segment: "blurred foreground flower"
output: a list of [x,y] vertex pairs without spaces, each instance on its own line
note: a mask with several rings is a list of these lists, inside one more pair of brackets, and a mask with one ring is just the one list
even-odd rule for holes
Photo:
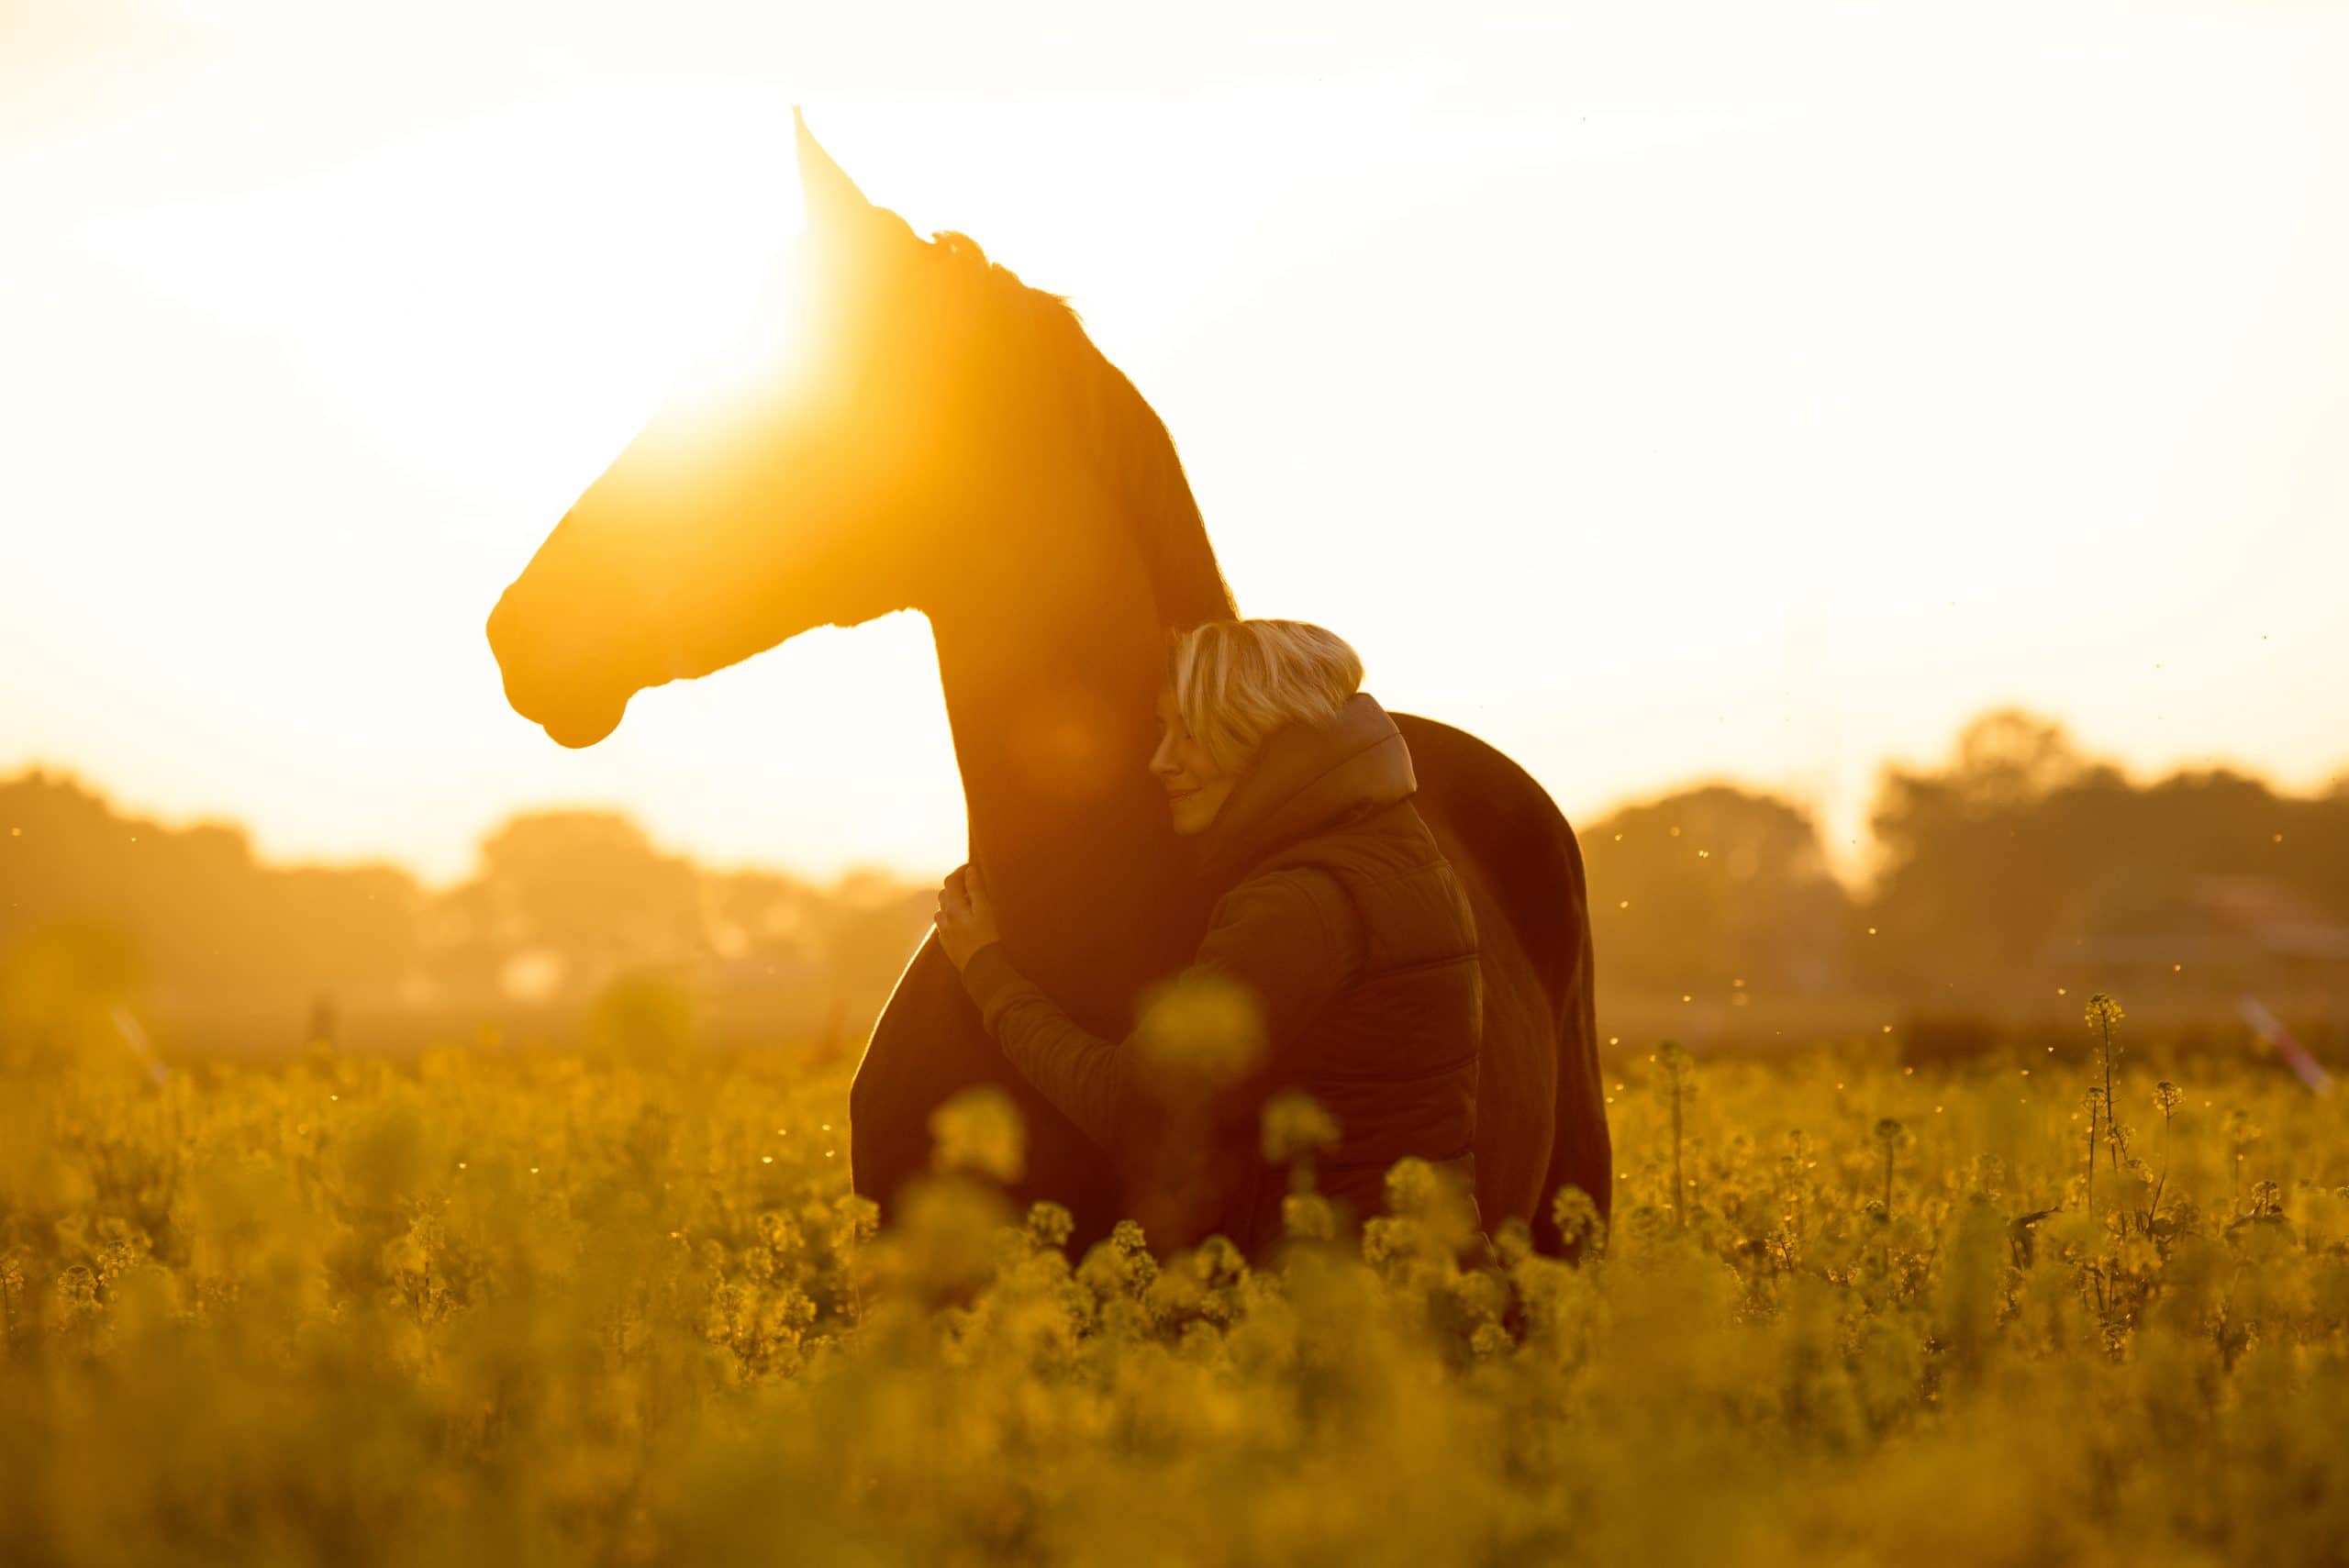
[[1144,1079],[1159,1100],[1180,1110],[1200,1107],[1218,1091],[1237,1082],[1259,1062],[1265,1048],[1261,1008],[1244,986],[1213,975],[1189,974],[1146,997],[1134,1040]]
[[1288,1238],[1297,1240],[1322,1242],[1331,1240],[1335,1232],[1335,1218],[1327,1201],[1315,1193],[1292,1193],[1283,1198],[1282,1212],[1284,1231]]
[[1599,1234],[1601,1226],[1599,1214],[1596,1204],[1587,1192],[1578,1186],[1567,1184],[1559,1188],[1553,1201],[1552,1217],[1560,1233],[1561,1244],[1571,1252],[1580,1248]]
[[1273,1096],[1264,1106],[1262,1115],[1262,1147],[1265,1160],[1277,1165],[1308,1158],[1319,1150],[1336,1144],[1341,1133],[1334,1117],[1308,1094],[1290,1092]]
[[931,1113],[929,1125],[933,1137],[932,1165],[937,1172],[974,1173],[1008,1184],[1018,1182],[1025,1169],[1025,1129],[1022,1116],[1006,1090],[992,1084],[980,1084],[958,1092]]

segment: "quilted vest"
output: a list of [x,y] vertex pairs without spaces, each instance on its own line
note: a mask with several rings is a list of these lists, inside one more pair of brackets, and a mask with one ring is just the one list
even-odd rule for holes
[[[1473,1153],[1483,992],[1474,915],[1458,876],[1409,799],[1417,785],[1404,738],[1375,698],[1360,693],[1328,724],[1289,726],[1271,736],[1202,839],[1202,868],[1222,886],[1302,866],[1330,878],[1353,913],[1352,978],[1297,1039],[1277,1048],[1266,1090],[1302,1089],[1336,1118],[1341,1140],[1316,1161],[1316,1188],[1355,1222],[1384,1211],[1384,1174],[1395,1161],[1411,1155],[1445,1166],[1474,1190]],[[1245,1156],[1250,1173],[1225,1216],[1231,1238],[1253,1255],[1279,1240],[1286,1177],[1252,1147]]]

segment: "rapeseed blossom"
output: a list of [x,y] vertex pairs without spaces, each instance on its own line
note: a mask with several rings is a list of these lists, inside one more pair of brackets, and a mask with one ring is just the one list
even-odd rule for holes
[[[769,1059],[431,1055],[407,1066],[318,1055],[284,1070],[148,1075],[102,1062],[12,1082],[0,1107],[0,1529],[13,1561],[65,1566],[171,1559],[351,1563],[790,1562],[1816,1562],[1822,1540],[1850,1559],[2321,1562],[2349,1536],[2349,1458],[2334,1441],[2349,1382],[2349,1144],[2322,1101],[2256,1062],[2202,1056],[2098,1082],[2085,1134],[2072,1095],[2016,1097],[2019,1058],[1915,1069],[1815,1052],[1765,1064],[1676,1054],[1617,1070],[1615,1224],[1572,1189],[1542,1199],[1580,1263],[1537,1252],[1522,1219],[1493,1225],[1489,1258],[1460,1255],[1457,1193],[1421,1162],[1389,1173],[1389,1214],[1341,1241],[1308,1167],[1337,1129],[1309,1101],[1267,1112],[1264,1151],[1306,1173],[1284,1211],[1292,1247],[1258,1268],[1222,1238],[1165,1253],[1132,1221],[1077,1257],[1065,1207],[1012,1203],[1026,1141],[1008,1099],[980,1093],[941,1107],[934,1173],[882,1224],[817,1134],[844,1128],[845,1078]],[[2143,1162],[2106,1158],[2114,1106],[2157,1108]]]

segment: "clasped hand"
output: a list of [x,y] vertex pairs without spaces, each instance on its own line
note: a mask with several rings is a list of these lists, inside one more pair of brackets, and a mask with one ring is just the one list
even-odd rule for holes
[[941,884],[934,923],[942,947],[959,972],[979,950],[1001,939],[994,909],[983,875],[976,866],[966,864],[952,873]]

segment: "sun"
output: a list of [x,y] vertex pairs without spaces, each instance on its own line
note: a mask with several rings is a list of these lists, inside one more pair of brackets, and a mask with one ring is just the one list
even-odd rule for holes
[[687,326],[664,407],[674,416],[723,422],[772,413],[777,403],[801,389],[807,368],[807,278],[803,256],[796,243],[775,257],[764,284],[739,311],[712,307]]
[[606,95],[576,93],[534,99],[401,139],[285,183],[146,210],[109,224],[96,238],[107,260],[140,272],[186,302],[262,337],[345,425],[438,482],[469,491],[586,483],[656,408],[680,395],[714,411],[775,373],[787,358],[800,202],[792,166],[788,105],[763,94],[709,90],[641,91],[618,114]]

